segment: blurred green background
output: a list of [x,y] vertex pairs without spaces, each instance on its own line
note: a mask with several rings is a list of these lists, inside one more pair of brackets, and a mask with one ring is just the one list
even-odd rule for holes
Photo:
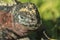
[[[29,2],[34,3],[37,7],[39,11],[41,19],[42,19],[43,23],[46,27],[47,28],[47,32],[50,36],[51,34],[51,38],[55,38],[60,39],[60,0],[17,0],[24,3],[27,2]],[[7,3],[12,3],[12,0],[4,0],[6,1],[2,0]]]

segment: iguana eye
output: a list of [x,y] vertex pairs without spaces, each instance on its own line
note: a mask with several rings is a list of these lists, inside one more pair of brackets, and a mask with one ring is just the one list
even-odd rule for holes
[[22,20],[23,19],[25,18],[21,16]]
[[22,20],[23,18],[20,14],[18,17],[19,20]]

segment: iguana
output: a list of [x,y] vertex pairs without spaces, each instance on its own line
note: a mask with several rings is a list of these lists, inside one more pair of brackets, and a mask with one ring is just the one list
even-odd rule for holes
[[[16,40],[20,38],[22,38],[28,36],[30,38],[30,40],[40,40],[40,38],[42,38],[42,35],[44,35],[48,39],[48,37],[46,35],[44,35],[44,33],[43,32],[45,31],[45,27],[40,26],[42,25],[42,22],[41,22],[40,16],[37,7],[35,6],[35,4],[32,3],[20,3],[19,2],[16,5],[14,5],[11,7],[11,10],[8,11],[8,10],[5,11],[5,10],[0,11],[0,26],[3,32],[4,33],[6,34],[5,36],[7,37],[5,37],[3,36],[6,40]],[[33,33],[33,35],[35,35],[35,36],[31,37]],[[7,8],[9,9],[10,7]],[[41,34],[43,34],[41,35]],[[7,7],[7,6],[6,7]],[[7,34],[8,34],[8,35]],[[6,35],[7,35],[7,36]]]

